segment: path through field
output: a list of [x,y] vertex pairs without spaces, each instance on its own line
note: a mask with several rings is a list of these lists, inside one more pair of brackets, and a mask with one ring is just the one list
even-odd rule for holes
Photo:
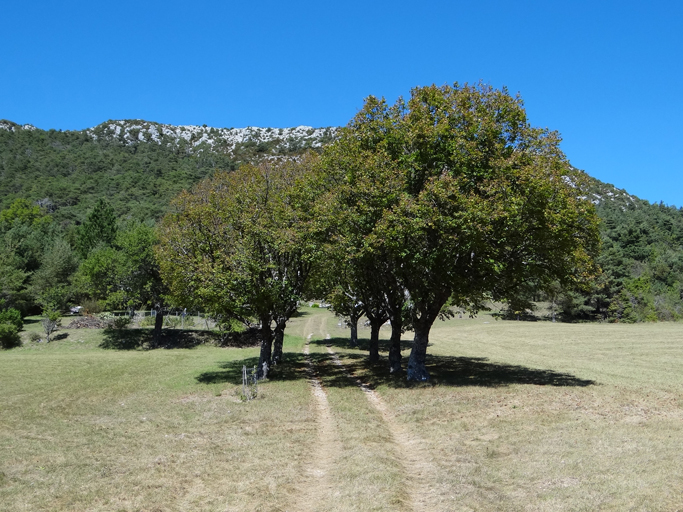
[[[317,437],[314,441],[310,463],[304,476],[306,480],[301,487],[302,491],[299,495],[295,510],[304,511],[310,511],[325,510],[324,503],[330,503],[334,498],[334,488],[330,473],[336,460],[339,456],[341,450],[338,436],[325,390],[310,357],[309,344],[312,333],[306,337],[307,340],[303,350],[306,360],[310,383],[316,406],[317,418]],[[305,331],[310,331],[313,318],[306,324]]]
[[[339,501],[339,493],[334,490],[334,479],[329,478],[334,469],[335,462],[342,455],[339,434],[323,382],[319,376],[318,366],[333,363],[347,380],[350,386],[355,386],[362,391],[371,407],[379,417],[388,435],[378,438],[376,442],[384,442],[383,451],[391,454],[398,461],[400,480],[395,487],[401,490],[402,498],[386,509],[419,511],[426,510],[438,510],[437,499],[432,493],[433,485],[437,478],[437,472],[421,439],[397,422],[394,413],[376,392],[349,371],[337,353],[333,351],[330,345],[326,345],[326,352],[320,354],[316,364],[310,357],[310,343],[312,339],[331,339],[326,330],[327,314],[313,315],[306,322],[302,334],[307,341],[303,349],[309,372],[312,393],[315,398],[318,418],[318,434],[306,480],[305,489],[296,510],[348,510],[354,508]],[[362,508],[370,510],[382,510],[382,503],[368,503]]]
[[431,494],[430,484],[436,481],[437,471],[429,459],[428,453],[422,440],[415,435],[410,433],[396,421],[393,412],[385,403],[377,392],[371,389],[368,385],[349,373],[336,353],[328,344],[327,349],[333,360],[344,372],[364,393],[370,403],[380,414],[388,429],[404,469],[406,484],[405,488],[409,495],[411,507],[414,511],[434,510],[434,500]]

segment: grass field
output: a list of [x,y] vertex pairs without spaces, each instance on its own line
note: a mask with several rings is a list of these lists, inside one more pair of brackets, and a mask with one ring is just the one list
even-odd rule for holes
[[[244,403],[238,398],[242,364],[254,365],[259,351],[202,345],[184,349],[130,350],[102,349],[102,330],[59,330],[59,339],[49,344],[26,342],[23,347],[0,353],[0,510],[4,511],[331,510],[615,510],[683,510],[683,325],[671,323],[629,325],[494,321],[489,315],[437,323],[432,332],[428,363],[433,382],[414,386],[386,373],[386,351],[380,366],[367,365],[365,351],[346,348],[348,334],[326,310],[307,308],[291,322],[286,339],[286,366],[276,369],[274,378],[260,385],[258,399]],[[38,323],[28,323],[27,330],[38,330]]]

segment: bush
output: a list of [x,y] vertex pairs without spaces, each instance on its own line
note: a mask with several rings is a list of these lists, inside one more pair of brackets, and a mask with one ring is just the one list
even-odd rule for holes
[[13,308],[9,308],[0,312],[0,323],[8,323],[13,325],[16,327],[17,331],[21,331],[23,328],[23,321],[21,315],[19,311]]
[[46,335],[46,341],[50,343],[50,336],[58,327],[61,323],[60,313],[57,311],[48,311],[44,312],[45,317],[41,321],[44,331]]
[[129,316],[125,315],[127,316],[118,316],[113,318],[112,324],[113,328],[118,329],[123,329],[127,327],[130,323],[131,320]]
[[10,349],[21,345],[21,338],[18,333],[18,330],[14,324],[8,323],[0,323],[0,347],[4,349]]
[[41,339],[40,333],[33,331],[29,333],[28,337],[30,342],[39,342]]
[[84,313],[90,315],[95,315],[102,312],[103,310],[101,303],[93,299],[82,301],[83,311]]

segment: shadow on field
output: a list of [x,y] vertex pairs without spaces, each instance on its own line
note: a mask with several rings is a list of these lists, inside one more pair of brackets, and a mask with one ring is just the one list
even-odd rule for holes
[[172,329],[166,329],[162,330],[161,340],[157,346],[153,346],[153,329],[105,329],[100,347],[105,349],[124,350],[139,350],[156,348],[165,349],[176,349],[181,348],[190,349],[202,344],[212,344],[224,346],[251,346],[251,344],[244,345],[240,344],[241,340],[237,340],[235,345],[221,342],[221,337],[218,333],[207,331]]
[[[259,357],[253,357],[241,360],[218,363],[220,370],[204,372],[195,378],[200,383],[208,384],[229,383],[238,384],[242,384],[242,369],[245,365],[249,370],[258,365]],[[306,369],[307,364],[303,354],[285,352],[283,363],[272,368],[269,372],[268,377],[274,380],[295,380],[307,378]]]
[[[426,385],[498,387],[519,384],[580,387],[595,385],[595,381],[578,378],[570,374],[521,366],[489,362],[487,358],[480,358],[428,355],[426,365],[432,379],[427,383],[408,382],[405,377],[407,358],[402,359],[404,374],[390,374],[386,355],[388,351],[388,341],[380,341],[381,358],[379,363],[373,364],[368,361],[367,354],[339,353],[344,359],[344,369],[334,363],[330,355],[325,352],[309,354],[317,374],[327,387],[355,387],[356,383],[347,376],[346,372],[363,379],[371,389],[384,384],[396,388],[407,388]],[[205,372],[196,377],[197,382],[208,384],[223,383],[241,384],[242,366],[253,367],[258,364],[258,357],[237,361],[219,363],[220,370]],[[283,364],[274,367],[269,374],[269,378],[276,380],[292,380],[308,378],[306,359],[302,353],[285,352]],[[310,341],[312,345],[348,348],[348,339],[336,339]],[[359,348],[367,350],[368,340],[359,340]]]

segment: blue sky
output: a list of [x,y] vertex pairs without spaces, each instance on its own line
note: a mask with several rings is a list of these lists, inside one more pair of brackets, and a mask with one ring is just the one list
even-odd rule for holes
[[4,2],[1,20],[3,37],[0,55],[0,117],[49,129],[84,129],[110,119],[136,118],[174,124],[205,124],[218,127],[266,126],[271,127],[345,125],[370,94],[393,100],[419,85],[483,81],[523,95],[531,124],[558,130],[564,138],[563,148],[572,163],[592,175],[649,201],[683,206],[683,2],[670,1],[468,1],[349,1],[345,2],[279,1],[145,1],[89,2],[67,1]]

